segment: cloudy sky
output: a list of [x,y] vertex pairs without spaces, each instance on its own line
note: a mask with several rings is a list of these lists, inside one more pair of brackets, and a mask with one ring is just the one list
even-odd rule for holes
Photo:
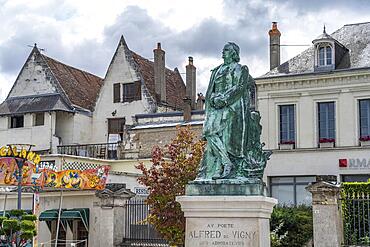
[[[268,44],[268,32],[272,21],[277,21],[281,34],[281,45],[310,45],[312,40],[321,33],[325,23],[329,34],[346,24],[370,21],[370,3],[366,0],[351,1],[345,0],[277,0],[273,1],[263,0],[111,0],[99,1],[95,0],[0,0],[0,101],[4,100],[31,50],[34,43],[44,50],[45,54],[60,61],[103,77],[120,38],[123,34],[130,49],[149,59],[153,59],[153,49],[158,41],[166,52],[167,67],[178,67],[180,72],[184,72],[188,56],[193,56],[198,78],[198,91],[204,92],[207,86],[210,69],[221,63],[221,50],[226,41],[235,41],[241,47],[241,63],[248,65],[253,76],[259,76],[267,72],[269,67]],[[308,47],[302,46],[284,46],[281,51],[282,55],[282,63]]]

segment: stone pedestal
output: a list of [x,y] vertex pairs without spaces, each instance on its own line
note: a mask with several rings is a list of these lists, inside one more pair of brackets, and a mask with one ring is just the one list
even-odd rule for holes
[[313,226],[313,233],[314,245],[316,247],[334,247],[341,246],[342,241],[343,237],[342,230],[342,221],[341,214],[339,208],[340,207],[339,202],[340,187],[336,185],[323,181],[322,181],[309,185],[306,189],[312,193]]
[[272,212],[273,206],[277,203],[276,199],[263,196],[180,196],[175,199],[180,203],[186,219],[186,230],[185,247],[221,247],[228,246],[259,247],[270,247],[270,239],[269,220]]

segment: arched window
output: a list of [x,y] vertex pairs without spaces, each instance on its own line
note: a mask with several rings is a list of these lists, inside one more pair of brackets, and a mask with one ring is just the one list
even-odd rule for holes
[[318,66],[323,66],[332,65],[332,48],[330,45],[326,45],[324,46],[320,46],[318,50],[318,58],[317,56],[318,62]]

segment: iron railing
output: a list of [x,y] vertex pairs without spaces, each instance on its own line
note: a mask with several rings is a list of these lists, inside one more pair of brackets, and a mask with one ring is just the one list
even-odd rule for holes
[[113,159],[113,160],[118,158],[117,151],[118,153],[118,143],[101,143],[99,144],[94,144],[72,145],[66,145],[58,146],[57,148],[58,154],[62,154],[79,156],[86,157],[105,159]]
[[160,247],[169,247],[168,243],[166,242],[154,228],[152,225],[147,222],[147,218],[150,212],[150,207],[146,204],[144,200],[137,199],[133,199],[128,201],[125,206],[125,236],[121,245],[122,246],[137,246]]
[[341,198],[342,207],[343,219],[344,246],[370,246],[370,194],[359,194],[354,197]]

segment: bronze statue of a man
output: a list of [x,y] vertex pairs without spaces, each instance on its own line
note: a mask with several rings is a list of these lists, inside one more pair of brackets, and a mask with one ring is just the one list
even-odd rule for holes
[[255,84],[253,79],[249,74],[248,67],[244,65],[240,65],[239,48],[235,43],[229,42],[224,47],[222,54],[224,63],[212,70],[211,76],[205,99],[205,105],[206,117],[203,130],[203,137],[207,140],[207,144],[198,175],[197,180],[239,179],[244,181],[255,178],[262,179],[263,171],[270,153],[262,151],[263,144],[260,143],[261,126],[259,113],[251,110],[251,93],[255,88]]

